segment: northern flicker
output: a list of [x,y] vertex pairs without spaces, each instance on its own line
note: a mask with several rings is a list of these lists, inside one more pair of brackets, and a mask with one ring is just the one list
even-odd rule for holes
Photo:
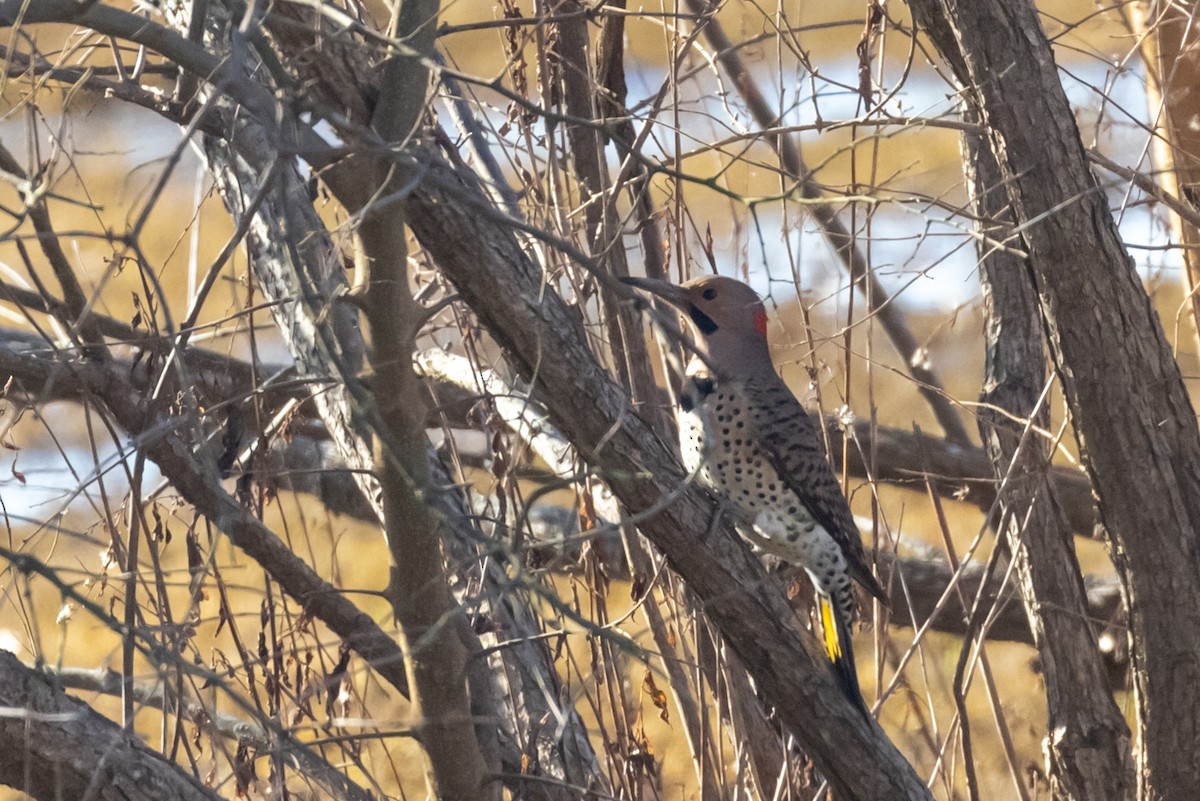
[[817,426],[773,368],[768,347],[766,310],[756,293],[743,282],[720,276],[706,276],[677,285],[649,279],[625,278],[624,282],[661,298],[683,312],[692,335],[694,355],[689,362],[679,396],[678,418],[681,453],[685,466],[719,497],[741,535],[760,550],[806,570],[816,591],[826,650],[843,691],[866,712],[853,660],[850,628],[855,614],[852,579],[885,603],[885,593],[869,569],[855,521],[828,462]]

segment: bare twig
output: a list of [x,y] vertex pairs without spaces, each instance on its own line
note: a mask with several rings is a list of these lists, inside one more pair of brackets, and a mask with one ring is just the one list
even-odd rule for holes
[[[898,306],[878,282],[866,258],[832,206],[822,201],[822,193],[804,162],[791,136],[780,134],[768,138],[779,156],[783,169],[799,183],[802,196],[811,202],[809,208],[849,274],[852,284],[859,286],[871,311],[891,341],[921,394],[929,404],[949,441],[964,445],[969,443],[969,437],[957,412],[942,388],[941,380],[924,362],[918,341],[909,329]],[[703,20],[698,24],[759,126],[767,130],[778,125],[780,116],[768,103],[715,14],[717,4],[708,0],[688,0],[688,7],[697,15],[703,15]]]

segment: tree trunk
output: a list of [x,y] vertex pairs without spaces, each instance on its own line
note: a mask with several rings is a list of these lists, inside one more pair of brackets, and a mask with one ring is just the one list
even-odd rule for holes
[[[480,586],[460,575],[453,580],[460,597],[449,596],[439,537],[447,537],[464,574],[480,561],[475,548],[484,540],[450,492],[421,491],[427,477],[429,453],[420,414],[405,434],[396,433],[410,421],[383,423],[381,415],[396,412],[395,406],[380,411],[374,400],[410,402],[396,414],[424,406],[411,369],[411,335],[402,338],[389,331],[374,332],[390,348],[408,347],[402,355],[384,354],[393,370],[376,368],[376,377],[391,384],[369,393],[358,376],[365,350],[355,306],[343,300],[347,287],[341,257],[308,197],[306,185],[291,164],[278,172],[275,187],[263,187],[261,179],[279,143],[248,119],[229,141],[205,137],[205,154],[229,211],[237,221],[254,208],[247,245],[255,278],[270,299],[277,324],[302,376],[333,378],[332,389],[314,393],[324,421],[342,458],[352,467],[358,484],[380,521],[385,521],[384,507],[392,508],[393,526],[422,539],[405,566],[409,594],[391,593],[411,622],[408,643],[423,641],[419,629],[436,633],[444,653],[428,647],[416,655],[408,648],[409,690],[419,693],[412,680],[419,672],[429,691],[415,703],[415,713],[437,719],[423,720],[425,745],[436,755],[439,792],[459,783],[467,789],[451,790],[447,797],[480,798],[500,790],[494,783],[479,787],[495,769],[491,762],[496,720],[540,716],[558,705],[556,676],[544,650],[506,649],[498,654],[523,697],[498,698],[488,661],[476,658],[480,643],[462,613]],[[540,736],[533,745],[540,757],[535,766],[550,779],[590,786],[603,784],[577,715],[567,713],[560,739],[548,746]],[[393,247],[397,224],[368,214],[360,241],[365,261],[386,271],[381,284],[397,294],[407,294],[403,250]],[[345,79],[339,99],[351,117],[360,117],[369,104],[355,102],[367,84],[362,53],[346,52],[345,41],[332,34],[322,46],[335,50],[337,57],[321,63],[325,84]],[[428,77],[395,74],[406,60],[385,65],[393,82],[376,115],[391,117],[382,133],[401,138],[423,113],[424,104],[394,95],[424,89]],[[512,597],[507,576],[488,559],[481,585],[507,634],[539,635],[521,597]],[[354,212],[379,184],[369,159],[356,159],[344,168],[339,201]],[[504,774],[522,776],[531,755],[521,751],[518,737],[501,741]],[[372,323],[394,325],[398,304],[393,297],[375,303]],[[559,798],[564,790],[553,782],[530,782],[528,797]],[[279,38],[281,46],[311,47],[309,27]],[[410,22],[432,36],[432,29],[417,5],[408,5],[418,16]],[[374,436],[378,435],[383,468],[376,471]],[[471,747],[441,747],[431,740],[439,737]],[[421,313],[409,294],[409,316]],[[535,725],[521,718],[516,727],[524,731]],[[461,686],[465,674],[470,677],[471,693]],[[544,660],[517,662],[534,653]],[[382,493],[377,475],[389,482]],[[252,206],[259,191],[266,199]],[[389,542],[401,550],[407,543]]]
[[1138,727],[1137,784],[1141,799],[1191,799],[1200,781],[1200,433],[1188,394],[1157,316],[1120,241],[1104,195],[1089,170],[1074,118],[1058,79],[1053,57],[1033,6],[1028,0],[977,0],[968,4],[945,0],[909,0],[914,14],[980,110],[1013,209],[1021,247],[1029,256],[1028,275],[1037,291],[1041,321],[1068,405],[1083,462],[1097,494],[1100,512],[1127,598]]
[[[1046,429],[1049,425],[1045,388],[1047,375],[1036,296],[1023,259],[1017,254],[980,241],[980,275],[985,301],[986,366],[979,418],[980,435],[991,456],[1000,493],[999,532],[1016,562],[1018,583],[1034,641],[1041,658],[1048,703],[1047,737],[1044,745],[1052,794],[1063,801],[1117,801],[1131,796],[1133,788],[1129,730],[1108,689],[1106,675],[1087,611],[1087,598],[1066,518],[1048,474],[1051,453],[1047,443],[1018,420]],[[995,222],[988,239],[1005,239],[1011,222],[1002,177],[989,147],[979,136],[967,135],[966,141],[976,217]]]

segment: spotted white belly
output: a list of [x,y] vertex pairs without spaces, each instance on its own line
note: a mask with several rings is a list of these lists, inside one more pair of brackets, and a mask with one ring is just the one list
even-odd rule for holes
[[813,518],[798,496],[781,480],[774,466],[758,446],[751,435],[754,412],[738,402],[734,393],[715,385],[708,379],[689,378],[682,389],[679,419],[681,454],[685,467],[722,500],[726,511],[733,514],[739,533],[757,548],[786,562],[805,568],[818,588],[827,594],[837,594],[843,583],[848,584],[845,558],[833,538]]

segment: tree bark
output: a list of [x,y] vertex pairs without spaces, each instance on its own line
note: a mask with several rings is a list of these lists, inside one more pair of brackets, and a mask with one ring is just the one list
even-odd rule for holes
[[[404,205],[385,201],[414,178],[413,169],[372,154],[360,154],[346,164],[362,193],[346,209],[358,219],[354,232],[356,283],[366,289],[362,299],[373,342],[368,354],[374,377],[371,405],[365,416],[373,422],[374,470],[380,488],[385,534],[392,557],[391,580],[386,591],[401,633],[414,716],[426,761],[426,778],[430,793],[442,801],[470,801],[501,798],[496,722],[500,703],[477,637],[467,620],[465,608],[452,597],[442,555],[443,525],[434,505],[428,502],[432,489],[425,431],[426,395],[412,363],[424,309],[411,294]],[[392,52],[379,67],[379,93],[370,125],[387,145],[402,148],[425,118],[429,76],[424,61]],[[432,56],[438,9],[438,0],[408,0],[400,6],[395,34],[425,58]]]
[[[1086,594],[1067,521],[1054,488],[1048,478],[1049,447],[1020,420],[1045,428],[1049,425],[1045,388],[1047,375],[1036,296],[1023,259],[1015,253],[981,244],[979,265],[987,316],[985,324],[986,365],[979,417],[980,435],[991,457],[1000,494],[999,533],[1016,562],[1018,586],[1043,669],[1047,693],[1048,717],[1044,748],[1053,797],[1066,801],[1116,801],[1131,797],[1133,788],[1129,729],[1111,695],[1088,613]],[[994,222],[989,241],[1005,240],[1010,219],[1001,173],[985,140],[969,135],[965,142],[976,218]]]
[[[250,259],[260,286],[276,302],[271,309],[302,377],[322,385],[314,395],[327,431],[379,519],[380,498],[371,468],[370,427],[365,415],[371,397],[357,378],[364,350],[353,305],[332,302],[345,288],[341,258],[312,207],[305,183],[290,163],[274,172],[274,183],[263,187],[262,176],[272,174],[268,167],[279,155],[278,146],[301,142],[301,151],[321,167],[328,166],[328,146],[292,114],[290,85],[268,88],[259,81],[270,69],[244,76],[246,48],[235,58],[221,58],[159,24],[109,6],[53,1],[28,10],[20,3],[0,2],[0,23],[73,22],[153,48],[226,95],[211,105],[205,125],[207,154],[235,218],[242,216],[261,192],[249,230]],[[277,552],[278,539],[248,518],[195,457],[177,449],[173,436],[155,451],[183,494],[276,576],[286,566],[281,582],[291,593],[355,646],[397,688],[408,691],[398,649],[374,624],[291,554]],[[566,789],[557,782],[577,779],[580,785],[604,784],[578,717],[566,709],[562,728],[535,740],[541,758],[532,762],[511,737],[504,745],[504,774],[524,782],[527,767],[552,780],[527,782],[527,797],[558,798]],[[515,675],[527,679],[516,688],[525,695],[508,709],[512,727],[523,730],[558,706],[557,680],[547,650],[509,648],[491,652]],[[528,611],[519,607],[528,600],[510,593],[508,579],[491,559],[479,578],[497,619],[497,631],[516,638],[541,634]],[[350,37],[329,36],[342,58],[321,68],[324,86],[348,75],[361,82],[338,96],[347,103],[368,93],[369,83],[358,69],[368,62],[364,48]],[[429,502],[439,506],[458,545],[471,549],[483,540],[450,493],[430,493]],[[118,415],[134,434],[146,422],[131,414],[134,391],[125,380],[112,381],[106,376],[95,376],[123,415]],[[163,8],[182,27],[188,22],[178,3]],[[461,592],[479,593],[479,584],[464,579],[457,584]],[[223,14],[220,4],[208,4],[209,15]],[[484,660],[475,660],[471,668],[485,675]],[[472,699],[483,704],[493,693],[476,693]],[[265,40],[252,36],[254,46],[265,47]],[[364,114],[351,112],[350,119],[361,122]],[[175,106],[162,106],[159,111],[177,113]],[[303,64],[303,56],[288,64]]]
[[167,798],[182,801],[217,801],[221,796],[147,746],[134,734],[92,710],[88,705],[65,694],[50,678],[23,665],[13,654],[0,650],[0,705],[7,709],[0,717],[0,782],[42,801],[89,798],[99,801],[162,801]]
[[1200,455],[1200,436],[1191,403],[1159,320],[1120,241],[1104,195],[1094,180],[1035,8],[1028,0],[978,0],[969,4],[941,0],[909,0],[915,17],[977,103],[1011,203],[1023,250],[1029,254],[1028,275],[1037,292],[1041,322],[1066,399],[1082,458],[1097,494],[1100,513],[1127,598],[1139,743],[1136,768],[1139,799],[1191,799],[1200,783]]

